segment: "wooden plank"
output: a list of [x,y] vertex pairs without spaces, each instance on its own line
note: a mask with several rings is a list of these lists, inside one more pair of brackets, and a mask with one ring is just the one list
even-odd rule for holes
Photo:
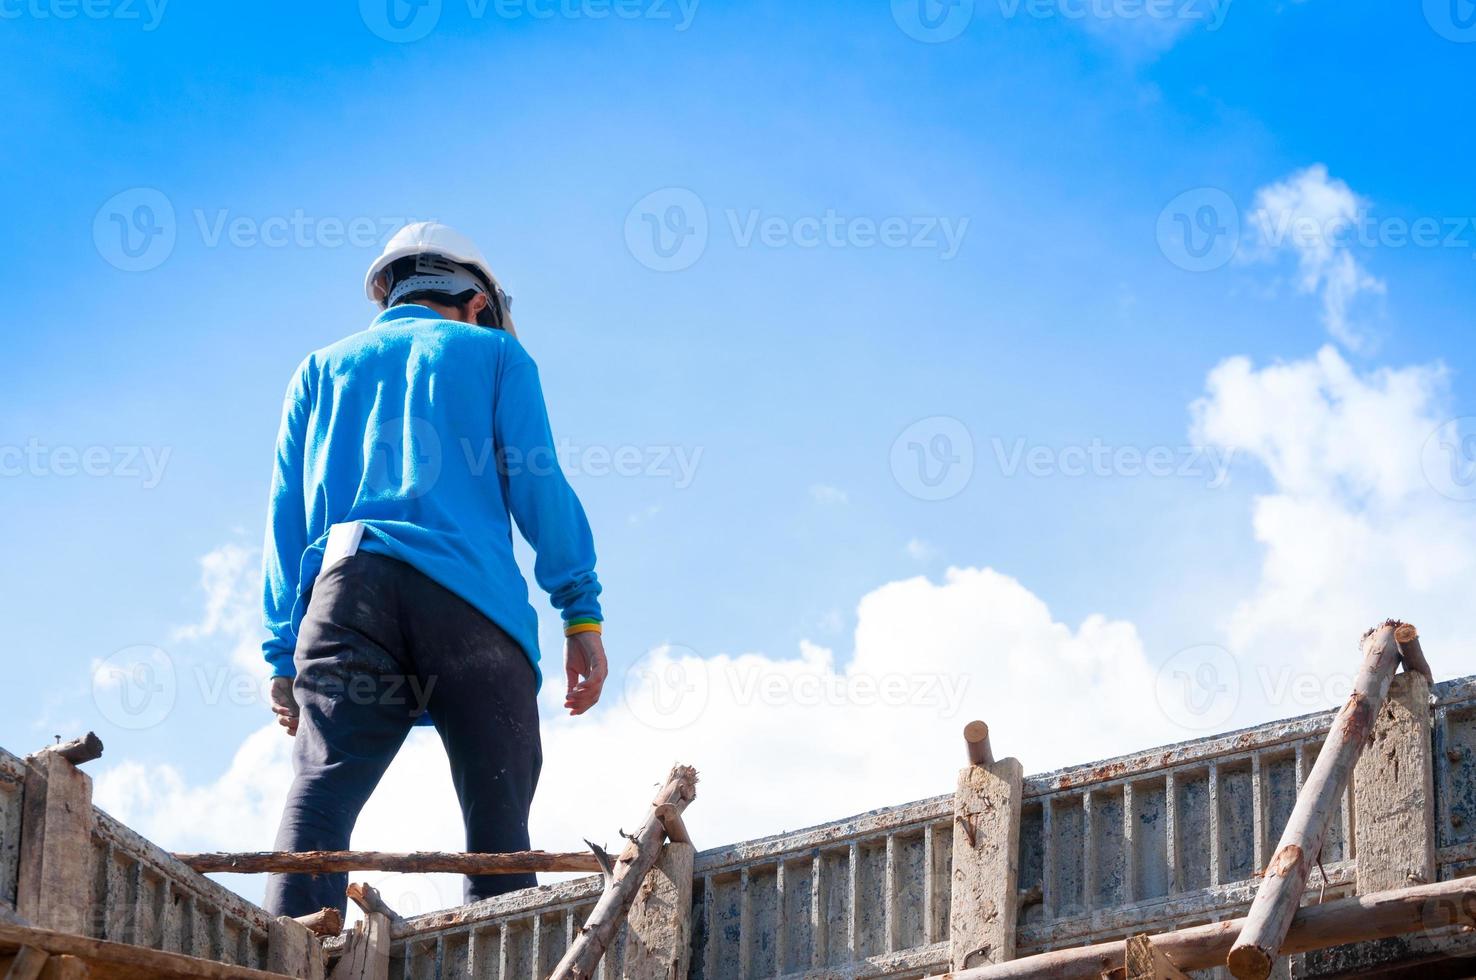
[[695,848],[689,843],[669,842],[664,846],[655,866],[648,874],[628,915],[622,980],[669,980],[686,977],[690,960],[692,885]]
[[76,975],[97,977],[101,980],[247,980],[288,980],[284,975],[126,944],[93,939],[64,932],[0,923],[0,951],[16,951],[29,946],[47,953],[49,958],[41,976],[43,980],[53,974],[63,978],[72,976],[67,971],[85,971]]
[[58,752],[43,752],[29,761],[23,791],[20,863],[17,891],[17,913],[35,927],[80,934],[89,934],[87,917],[92,905],[93,868],[91,839],[94,822],[91,779]]
[[366,915],[365,919],[356,924],[349,936],[344,952],[329,975],[329,980],[388,980],[390,965],[390,942],[391,922],[384,913],[374,912]]
[[1404,673],[1395,678],[1374,728],[1373,743],[1358,760],[1353,781],[1354,817],[1357,857],[1357,891],[1361,894],[1435,881],[1436,876],[1435,807],[1429,683],[1421,673]]
[[323,980],[325,973],[325,961],[321,945],[307,925],[295,919],[283,916],[273,921],[268,934],[268,954],[267,969],[272,972],[304,980]]
[[955,971],[987,963],[999,963],[1013,958],[1018,904],[1018,857],[1023,771],[1018,759],[1007,758],[986,766],[970,766],[960,771],[956,793],[950,909],[950,963]]

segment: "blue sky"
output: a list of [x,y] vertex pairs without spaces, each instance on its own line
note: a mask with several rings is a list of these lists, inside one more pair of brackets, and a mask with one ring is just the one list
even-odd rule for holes
[[[788,665],[804,642],[833,651],[836,671],[862,653],[865,598],[920,576],[942,591],[950,566],[1007,576],[1083,646],[1091,616],[1124,625],[1150,674],[1184,650],[1212,644],[1248,665],[1290,580],[1349,637],[1388,610],[1364,606],[1341,561],[1297,569],[1276,557],[1301,553],[1276,522],[1275,500],[1303,503],[1404,544],[1470,515],[1421,473],[1422,426],[1472,413],[1476,110],[1468,96],[1476,52],[1469,0],[1176,3],[957,3],[931,34],[911,3],[626,2],[615,17],[597,0],[431,3],[398,36],[376,2],[234,7],[99,0],[86,15],[62,0],[0,4],[0,74],[12,94],[0,156],[9,220],[0,225],[9,306],[0,446],[32,453],[1,477],[10,681],[20,708],[0,719],[0,744],[18,752],[92,726],[115,758],[208,787],[265,718],[261,704],[202,696],[197,676],[240,666],[246,600],[283,386],[303,354],[368,324],[362,271],[401,220],[439,218],[477,238],[507,287],[596,532],[616,678],[666,643],[701,661],[747,653]],[[900,615],[889,657],[903,666],[956,606],[972,717],[1033,697],[1001,684],[1000,649],[962,599]],[[98,705],[97,672],[138,645],[162,649],[179,687],[169,711],[138,731]],[[1256,235],[1254,216],[1281,200],[1303,218],[1349,202],[1373,237],[1304,247]],[[1376,594],[1432,621],[1456,621],[1462,599],[1415,570]],[[1152,476],[1119,455],[1105,473],[1063,473],[1092,449],[1166,452],[1188,475]],[[1391,498],[1348,449],[1378,418],[1410,420],[1367,444],[1407,478]],[[1239,247],[1202,272],[1172,235],[1182,219]],[[1224,724],[1311,710],[1278,697],[1241,697]],[[917,461],[955,466],[947,500],[918,480]],[[1424,219],[1441,229],[1442,245],[1408,243],[1397,229]],[[74,475],[64,448],[93,452],[98,476]],[[558,657],[556,622],[541,600],[545,660]],[[1228,482],[1213,485],[1209,451],[1233,452]],[[606,474],[601,459],[624,449],[635,473]],[[1074,761],[1043,745],[1026,769]],[[911,785],[877,786],[863,805],[882,805]],[[202,590],[202,557],[215,554],[220,580]],[[1244,356],[1248,383],[1212,371]],[[1100,700],[1084,675],[1071,697]],[[1159,732],[1122,732],[1122,750]],[[1009,462],[1038,447],[1043,466]]]

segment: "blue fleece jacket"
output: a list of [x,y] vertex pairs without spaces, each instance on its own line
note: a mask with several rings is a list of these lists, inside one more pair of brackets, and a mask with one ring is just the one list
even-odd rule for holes
[[274,676],[293,676],[296,637],[332,524],[360,520],[366,527],[361,549],[404,561],[475,606],[519,643],[538,672],[537,618],[513,555],[510,517],[536,551],[534,576],[566,619],[602,618],[592,536],[585,514],[558,463],[535,364],[515,338],[503,331],[443,320],[425,306],[401,305],[384,311],[367,329],[306,357],[288,388],[277,445],[264,552],[265,622],[272,636],[263,646]]

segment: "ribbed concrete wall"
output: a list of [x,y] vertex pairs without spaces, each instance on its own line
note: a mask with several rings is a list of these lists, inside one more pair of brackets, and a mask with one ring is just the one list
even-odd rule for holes
[[[1275,845],[1332,719],[1330,711],[1031,777],[1026,781],[1020,859],[1023,902],[1018,935],[1019,955],[1237,915],[1249,904],[1259,880],[1252,876]],[[946,971],[953,795],[948,794],[807,829],[703,852],[695,864],[693,977],[702,980],[758,980],[820,972],[851,977],[911,977]],[[395,941],[396,975],[424,980],[458,977],[533,980],[554,963],[597,896],[597,879],[581,879],[410,921],[412,936]],[[1435,739],[1441,875],[1446,878],[1476,870],[1476,677],[1438,685]],[[1355,863],[1348,841],[1351,795],[1334,824],[1323,859],[1310,887],[1329,898],[1352,892]],[[608,976],[618,976],[619,954],[607,964]]]
[[[87,934],[95,938],[117,941],[257,968],[266,967],[269,918],[265,911],[211,880],[199,875],[101,810],[95,810],[95,828],[92,838],[93,898],[84,921]],[[0,749],[0,876],[0,893],[12,909],[15,902],[20,833],[21,793],[26,763]]]
[[[1019,955],[1236,915],[1249,903],[1258,881],[1253,877],[1278,837],[1332,718],[1330,711],[1032,777],[1025,784],[1020,861],[1023,905],[1018,934]],[[952,794],[700,853],[695,868],[692,976],[701,980],[751,980],[821,973],[851,977],[915,977],[946,970],[952,811]],[[186,867],[99,810],[93,835],[94,897],[88,923],[90,935],[255,967],[266,966],[269,919],[264,911]],[[599,880],[591,876],[412,919],[393,944],[393,976],[419,980],[472,977],[494,980],[535,980],[547,975],[598,898]],[[1476,677],[1437,686],[1433,737],[1440,878],[1476,873]],[[0,749],[0,900],[15,905],[24,762]],[[1356,857],[1347,846],[1350,800],[1335,823],[1322,863],[1328,897],[1350,892]],[[1393,959],[1450,941],[1438,935],[1385,944]],[[619,976],[619,945],[600,967],[603,980]],[[1321,958],[1332,968],[1350,957],[1337,952]],[[1317,975],[1317,957],[1309,957],[1304,975]],[[1322,891],[1322,875],[1314,871],[1311,888]]]

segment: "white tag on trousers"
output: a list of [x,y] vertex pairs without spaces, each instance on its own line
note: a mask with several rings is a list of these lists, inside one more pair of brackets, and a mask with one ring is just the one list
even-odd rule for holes
[[350,522],[335,524],[330,527],[321,570],[326,570],[340,561],[356,554],[363,537],[365,528],[362,522],[350,520]]

